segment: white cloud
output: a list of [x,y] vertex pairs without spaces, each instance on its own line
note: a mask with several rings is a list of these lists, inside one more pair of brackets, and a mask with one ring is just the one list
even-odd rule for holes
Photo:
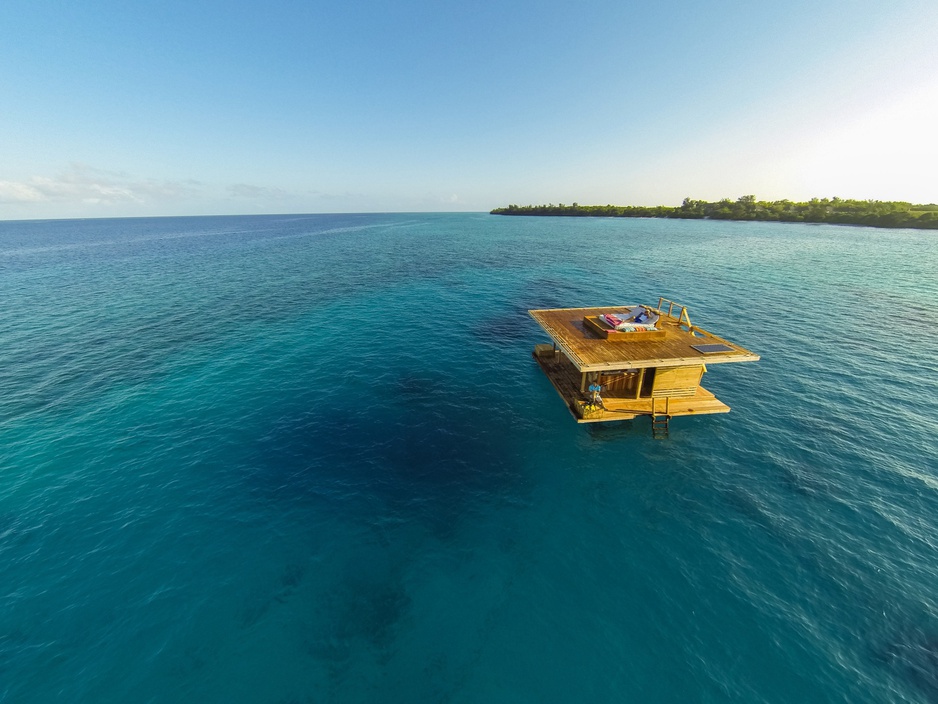
[[198,196],[201,192],[201,184],[194,181],[177,181],[135,178],[129,174],[98,169],[82,164],[72,164],[67,170],[53,177],[35,176],[23,181],[0,181],[0,203],[66,203],[100,205],[143,204],[157,201],[174,200]]
[[44,195],[35,187],[26,183],[7,181],[0,181],[0,203],[21,203],[36,202],[44,200]]
[[[430,192],[420,196],[383,189],[371,191],[323,191],[306,188],[287,188],[243,182],[227,183],[206,183],[189,180],[163,180],[139,177],[125,172],[107,170],[76,163],[54,176],[36,175],[26,179],[0,181],[0,218],[7,219],[42,217],[100,217],[187,214],[195,215],[240,212],[342,212],[452,210],[472,208],[473,203],[467,203],[461,194],[453,190]],[[480,211],[492,206],[486,202],[475,205]]]
[[283,200],[294,197],[296,195],[281,188],[260,186],[243,183],[236,183],[228,186],[226,190],[231,197],[237,199],[253,199],[276,200]]

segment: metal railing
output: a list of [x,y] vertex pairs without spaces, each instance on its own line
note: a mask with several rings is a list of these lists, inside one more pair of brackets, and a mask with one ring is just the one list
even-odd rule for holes
[[[671,300],[659,297],[657,309],[660,314],[665,315],[676,320],[680,323],[685,324],[689,329],[693,328],[686,306],[678,304]],[[679,306],[680,312],[678,316],[673,315],[674,308]],[[668,304],[667,312],[664,309],[664,304]]]

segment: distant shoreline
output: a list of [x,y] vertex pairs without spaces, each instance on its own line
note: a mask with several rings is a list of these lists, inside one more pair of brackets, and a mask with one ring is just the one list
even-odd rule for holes
[[715,220],[820,223],[892,228],[938,229],[938,204],[918,205],[905,202],[866,200],[816,199],[807,202],[777,201],[758,201],[751,195],[741,197],[735,201],[725,199],[715,202],[710,202],[685,198],[681,206],[632,206],[560,204],[515,206],[494,209],[489,213],[497,215],[528,216],[601,217],[643,217],[685,219],[711,219]]

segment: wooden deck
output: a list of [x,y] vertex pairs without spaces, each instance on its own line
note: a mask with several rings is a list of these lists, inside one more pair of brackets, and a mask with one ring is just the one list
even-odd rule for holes
[[564,354],[559,351],[552,355],[533,355],[539,365],[574,417],[579,423],[604,422],[622,420],[629,420],[641,415],[658,415],[677,416],[700,415],[730,412],[730,407],[717,399],[712,393],[702,387],[698,386],[693,396],[678,398],[619,398],[609,395],[603,395],[604,411],[600,417],[581,419],[575,410],[575,402],[588,400],[589,394],[580,391],[582,374]]
[[[666,437],[669,417],[725,413],[731,409],[699,384],[707,366],[724,363],[758,361],[759,355],[693,325],[686,308],[661,297],[656,307],[643,306],[659,314],[655,332],[616,332],[597,316],[603,313],[623,314],[626,318],[633,306],[621,306],[535,310],[528,311],[551,338],[554,344],[536,344],[533,356],[578,422],[602,422],[631,419],[641,415],[651,416],[655,437]],[[590,386],[601,389],[602,405],[592,403]]]
[[[687,366],[704,364],[708,365],[759,360],[759,356],[742,347],[669,315],[667,310],[657,311],[662,315],[657,326],[667,332],[665,339],[644,341],[610,342],[590,330],[584,323],[584,317],[608,313],[625,313],[631,306],[618,305],[605,307],[534,310],[528,311],[580,372],[590,372],[634,368]],[[730,347],[731,351],[709,354],[701,353],[692,345],[721,343]]]

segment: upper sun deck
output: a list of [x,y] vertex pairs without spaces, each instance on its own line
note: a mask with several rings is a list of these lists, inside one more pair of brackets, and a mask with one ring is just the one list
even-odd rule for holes
[[[582,372],[608,371],[634,368],[669,367],[736,362],[757,361],[760,357],[745,348],[691,325],[685,308],[681,308],[680,316],[674,317],[672,313],[675,304],[660,298],[657,308],[650,306],[645,307],[661,315],[656,327],[665,331],[664,339],[645,340],[639,337],[625,341],[613,341],[605,339],[588,327],[584,318],[612,313],[626,314],[632,306],[620,306],[530,310],[529,313],[577,368]],[[706,353],[694,347],[713,344],[724,345],[728,349]]]

